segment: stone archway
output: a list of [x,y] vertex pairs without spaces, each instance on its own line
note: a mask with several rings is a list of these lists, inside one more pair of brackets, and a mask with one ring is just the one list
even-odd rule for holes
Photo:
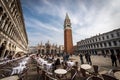
[[43,50],[42,48],[42,54],[46,53],[45,52],[44,48]]
[[40,54],[41,50],[39,48],[38,50],[38,54]]
[[53,48],[51,51],[51,54],[55,53],[54,52]]
[[22,57],[22,56],[26,54],[23,52],[16,52],[18,53],[14,54],[14,58]]
[[6,45],[6,41],[4,41],[0,47],[0,57],[2,57],[5,51]]
[[8,54],[9,56],[9,50],[6,50],[4,56],[5,58]]

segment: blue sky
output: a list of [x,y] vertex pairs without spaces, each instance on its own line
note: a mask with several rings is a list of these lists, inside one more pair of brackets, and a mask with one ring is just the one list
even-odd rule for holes
[[89,37],[94,36],[97,34],[101,33],[101,34],[112,30],[120,28],[120,0],[21,0],[24,18],[27,32],[29,41],[29,45],[36,45],[42,41],[44,43],[48,41],[48,40],[52,43],[60,45],[63,45],[64,43],[64,28],[63,26],[66,13],[67,12],[71,20],[72,25],[73,39],[74,44],[75,46],[76,42]]

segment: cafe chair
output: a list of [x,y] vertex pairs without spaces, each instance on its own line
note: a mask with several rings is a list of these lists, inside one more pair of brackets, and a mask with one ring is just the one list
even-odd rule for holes
[[28,73],[28,69],[30,68],[25,68],[21,74],[19,74],[20,79],[18,80],[27,80]]
[[106,74],[102,74],[103,79],[106,80],[119,80],[114,77]]
[[45,80],[46,76],[45,76],[47,71],[43,69],[41,69],[41,74],[40,74],[43,79],[44,80]]
[[0,73],[3,77],[4,74],[4,77],[10,76],[12,71],[9,69],[0,69]]
[[93,67],[95,75],[99,74],[98,73],[98,65],[93,65]]
[[71,80],[75,80],[75,78],[77,74],[77,72],[75,72],[73,76],[72,75]]
[[87,77],[86,70],[82,68],[80,68],[80,71],[83,77]]
[[74,79],[77,73],[77,70],[74,68],[72,68],[71,71],[71,80],[75,80]]
[[61,80],[75,80],[77,73],[78,73],[76,69],[75,68],[71,68],[67,73],[66,75],[65,73],[65,77]]
[[92,75],[84,69],[82,68],[80,68],[79,75],[79,77],[83,80],[85,80],[90,76]]
[[0,73],[0,79],[5,77],[5,75]]
[[45,80],[57,80],[57,79],[50,75],[46,73],[45,74]]
[[114,73],[120,71],[120,69],[113,69],[112,72]]
[[87,80],[104,80],[102,78],[95,76],[91,76],[86,79]]

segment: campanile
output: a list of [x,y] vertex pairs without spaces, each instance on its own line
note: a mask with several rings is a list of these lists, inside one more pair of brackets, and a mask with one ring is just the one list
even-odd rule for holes
[[68,14],[66,12],[66,16],[64,22],[64,51],[69,54],[73,54],[73,46],[72,33],[72,29],[70,20]]

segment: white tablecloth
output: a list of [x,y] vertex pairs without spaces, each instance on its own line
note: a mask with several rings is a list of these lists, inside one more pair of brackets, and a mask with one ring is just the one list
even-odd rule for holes
[[22,72],[25,67],[26,69],[26,66],[17,66],[19,67],[14,67],[12,72],[11,75],[16,74],[18,74]]
[[120,80],[120,71],[116,72],[115,71],[114,75],[116,78]]
[[49,62],[41,58],[35,60],[41,65],[44,66],[45,63],[47,69],[48,70],[52,67],[52,63],[47,63]]
[[68,72],[64,69],[56,69],[54,72],[57,74],[66,74]]
[[91,69],[92,68],[91,65],[87,64],[83,64],[82,63],[81,68],[86,69]]

